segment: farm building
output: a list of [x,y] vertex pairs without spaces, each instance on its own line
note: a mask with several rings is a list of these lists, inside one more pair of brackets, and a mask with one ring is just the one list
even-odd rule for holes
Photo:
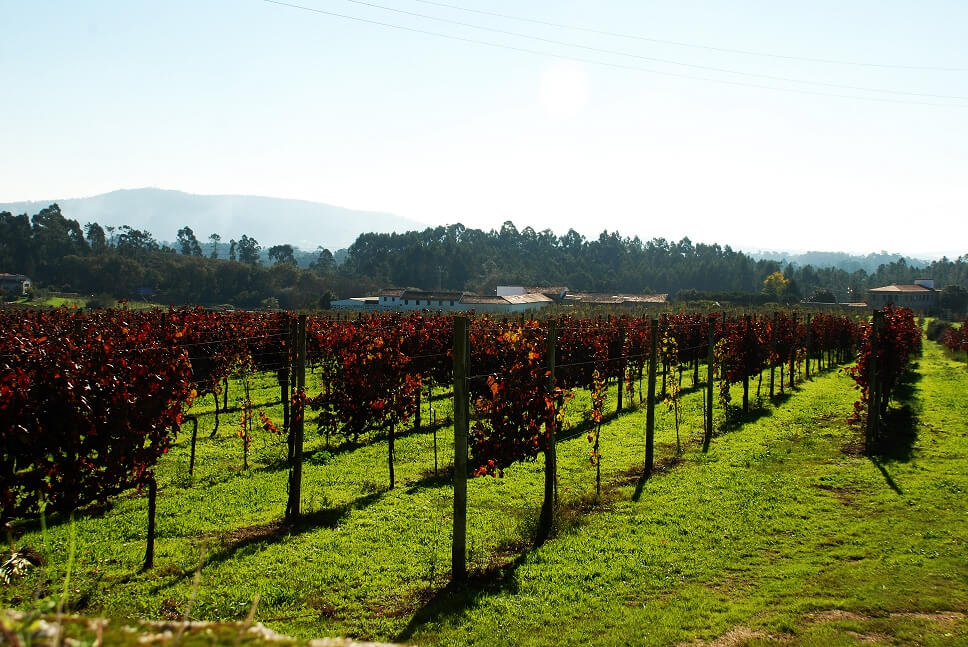
[[518,313],[540,308],[553,304],[554,300],[542,294],[511,294],[502,296],[488,296],[466,295],[461,299],[460,310],[492,313]]
[[331,302],[331,308],[336,309],[369,310],[415,310],[470,311],[494,313],[518,313],[554,304],[554,299],[539,293],[519,293],[502,296],[483,296],[460,292],[446,291],[430,291],[392,288],[381,290],[377,296],[369,297],[358,297]]
[[21,296],[25,295],[30,291],[32,284],[30,279],[26,275],[18,274],[0,273],[0,293],[13,294]]
[[331,301],[330,308],[334,310],[351,310],[374,311],[381,310],[380,301],[380,297],[373,296],[371,297],[356,297],[345,299]]
[[564,304],[569,305],[576,305],[580,304],[602,306],[645,307],[660,307],[668,304],[668,294],[620,294],[598,293],[569,293],[564,298]]
[[933,279],[916,279],[914,285],[891,285],[868,290],[867,306],[877,309],[890,305],[909,308],[915,311],[926,313],[933,313],[938,310],[940,303],[940,291],[935,289]]
[[[464,293],[447,291],[428,291],[412,289],[407,289],[398,297],[396,302],[389,307],[404,310],[421,310],[425,309],[438,310],[456,309]],[[386,305],[382,300],[380,305]]]
[[496,289],[496,293],[498,297],[517,295],[538,294],[546,296],[557,303],[563,302],[568,291],[567,286],[540,286],[534,287],[498,285]]

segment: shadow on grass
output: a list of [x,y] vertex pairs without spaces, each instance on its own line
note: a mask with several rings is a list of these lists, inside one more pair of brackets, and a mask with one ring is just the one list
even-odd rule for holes
[[882,422],[882,429],[877,449],[876,456],[887,462],[908,462],[913,456],[913,450],[917,437],[918,417],[914,408],[911,404],[904,404],[901,408],[889,409]]
[[450,463],[439,467],[436,474],[432,468],[427,469],[422,472],[420,478],[415,481],[409,481],[404,484],[408,493],[414,493],[424,489],[428,489],[452,486],[454,483],[454,465]]
[[[586,418],[580,422],[561,432],[556,435],[556,442],[559,443],[577,438],[591,433],[598,424],[590,418]],[[631,415],[636,413],[640,413],[646,410],[646,406],[643,402],[641,405],[625,406],[622,411],[615,411],[614,409],[602,415],[602,420],[600,424],[604,426],[617,419],[622,416]]]
[[883,463],[875,457],[871,457],[871,462],[876,466],[883,476],[887,484],[894,492],[900,496],[904,496],[904,493],[902,489],[896,482],[890,474]]
[[882,424],[876,450],[870,457],[871,461],[880,471],[889,487],[902,497],[904,494],[903,490],[890,474],[888,467],[893,463],[906,463],[913,458],[919,423],[918,411],[920,407],[920,401],[917,396],[916,387],[922,376],[916,371],[917,365],[913,364],[902,376],[892,395],[903,406],[889,409],[882,419]]
[[[436,624],[445,619],[458,617],[489,596],[498,593],[515,593],[519,590],[515,573],[532,552],[540,548],[536,543],[538,509],[533,524],[523,523],[522,527],[527,529],[515,540],[501,546],[495,550],[487,567],[469,574],[464,582],[450,582],[444,587],[434,590],[427,590],[416,600],[418,607],[405,628],[395,639],[400,642],[408,642],[421,626],[428,623]],[[635,466],[616,479],[603,484],[601,494],[589,493],[563,503],[556,509],[553,527],[544,545],[566,533],[572,532],[589,522],[591,515],[608,509],[622,498],[621,488],[638,481],[644,482],[641,466]],[[656,462],[653,475],[668,469],[682,461],[677,455]],[[450,475],[441,475],[435,478],[450,484]],[[662,444],[657,450],[674,450],[674,446]]]
[[[222,533],[208,535],[216,540],[219,545],[205,557],[198,569],[214,566],[232,558],[238,553],[251,546],[276,543],[289,537],[322,528],[335,528],[353,511],[362,509],[374,503],[384,495],[386,491],[379,491],[356,498],[350,502],[309,513],[305,513],[295,520],[281,519],[264,524],[249,526]],[[181,572],[175,579],[176,582],[193,577],[196,569]],[[153,595],[170,586],[172,582],[167,582],[154,587]],[[199,539],[203,539],[207,536],[203,535]]]
[[642,496],[646,482],[651,478],[661,473],[669,470],[683,462],[682,455],[675,454],[675,444],[666,444],[656,445],[656,454],[662,453],[664,457],[656,461],[651,474],[646,473],[643,466],[637,466],[629,469],[619,485],[629,485],[635,482],[635,489],[631,498],[632,502],[639,502]]
[[435,590],[427,590],[422,598],[418,599],[419,607],[403,630],[395,639],[400,642],[408,642],[420,627],[428,623],[436,623],[445,618],[458,617],[491,595],[503,593],[518,593],[518,583],[514,573],[526,558],[530,551],[519,554],[513,561],[500,566],[469,574],[466,580],[459,582],[452,581],[442,588]]
[[[364,440],[353,440],[347,439],[334,446],[321,447],[304,453],[304,463],[324,458],[328,455],[332,457],[352,452],[378,443],[387,441],[388,435],[383,431],[366,436]],[[453,421],[446,416],[433,425],[423,425],[418,429],[412,427],[396,432],[394,436],[396,440],[404,439],[412,436],[429,435],[436,431],[452,427]],[[288,458],[282,457],[277,460],[265,463],[254,471],[268,472],[288,470]]]
[[783,393],[779,393],[778,390],[771,399],[768,395],[767,397],[775,407],[781,406],[791,399],[793,394],[788,390]]
[[[749,411],[743,412],[741,406],[727,405],[726,416],[726,424],[715,427],[712,436],[714,438],[722,437],[739,430],[748,423],[754,423],[765,417],[769,417],[773,415],[776,405],[776,397],[772,407],[757,406],[751,399]],[[702,452],[707,454],[713,438],[704,438],[702,442]]]
[[[400,642],[408,642],[420,627],[428,623],[437,623],[447,618],[458,617],[492,594],[517,593],[518,587],[516,572],[532,552],[540,548],[536,543],[537,530],[537,515],[533,524],[524,523],[522,527],[527,528],[518,538],[497,548],[491,556],[489,565],[481,570],[470,572],[463,582],[451,581],[442,588],[426,590],[416,601],[418,607],[405,628],[395,639]],[[571,532],[587,523],[591,514],[608,508],[620,498],[619,488],[626,484],[626,478],[604,484],[600,496],[592,493],[576,498],[558,506],[551,532],[544,545],[565,533]]]

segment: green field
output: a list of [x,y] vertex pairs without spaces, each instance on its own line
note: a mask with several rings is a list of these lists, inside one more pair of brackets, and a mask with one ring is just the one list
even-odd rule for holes
[[[469,583],[456,587],[449,584],[452,485],[445,471],[452,459],[452,426],[438,428],[440,470],[435,476],[432,431],[407,431],[397,442],[397,487],[389,491],[385,440],[361,446],[331,446],[308,428],[301,524],[281,524],[286,500],[285,438],[258,431],[244,471],[236,412],[224,415],[217,438],[207,438],[213,423],[211,395],[195,405],[201,422],[195,476],[188,477],[188,426],[159,466],[158,533],[155,568],[142,574],[147,502],[142,494],[122,495],[106,510],[92,510],[74,520],[50,519],[45,539],[37,524],[18,527],[17,547],[29,546],[44,554],[48,563],[1,590],[4,605],[31,612],[62,598],[71,613],[109,618],[114,626],[139,619],[243,621],[249,616],[277,631],[302,639],[336,635],[419,644],[566,645],[762,645],[968,644],[968,421],[968,371],[929,342],[892,415],[901,440],[875,461],[860,454],[859,434],[844,423],[856,394],[851,380],[832,369],[762,407],[715,437],[705,453],[701,445],[701,392],[686,390],[682,456],[677,456],[672,415],[663,406],[657,411],[657,475],[643,481],[645,408],[610,417],[602,432],[603,494],[596,498],[585,425],[591,404],[582,392],[568,406],[569,427],[559,445],[560,512],[554,537],[538,549],[532,546],[543,489],[542,462],[514,465],[502,479],[478,478],[468,484]],[[254,400],[279,420],[278,390],[269,379],[255,379]],[[191,635],[191,644],[232,644],[237,632]],[[436,404],[438,419],[447,422],[451,404],[445,398]],[[236,381],[230,389],[230,407],[242,389]]]

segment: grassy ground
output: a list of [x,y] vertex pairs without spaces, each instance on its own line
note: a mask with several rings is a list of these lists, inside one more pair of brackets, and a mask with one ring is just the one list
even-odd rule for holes
[[[657,415],[658,474],[647,481],[640,478],[644,446],[645,408],[610,418],[602,433],[604,494],[597,499],[582,421],[587,418],[588,396],[582,393],[570,405],[571,434],[559,446],[561,512],[556,536],[541,548],[531,547],[543,484],[541,461],[514,466],[503,479],[476,479],[469,483],[469,584],[449,587],[451,488],[445,469],[452,455],[452,428],[438,428],[440,474],[435,476],[431,431],[409,432],[397,441],[397,487],[389,491],[385,440],[359,447],[327,447],[324,439],[309,433],[303,490],[304,524],[280,524],[286,498],[283,438],[259,433],[244,471],[240,439],[233,435],[237,412],[224,417],[217,438],[207,438],[213,423],[211,397],[195,406],[201,421],[195,477],[188,477],[187,433],[160,465],[156,568],[140,574],[147,504],[141,495],[121,496],[110,509],[69,522],[53,520],[46,537],[30,526],[17,545],[30,545],[48,557],[48,565],[0,592],[0,602],[23,609],[35,608],[35,597],[59,598],[67,583],[66,607],[82,613],[124,619],[244,620],[257,602],[254,619],[297,638],[337,635],[428,644],[688,644],[719,639],[719,645],[764,644],[968,644],[968,502],[966,399],[968,372],[930,342],[893,422],[903,437],[879,460],[861,456],[855,434],[844,423],[856,394],[847,378],[832,370],[761,409],[701,450],[701,393],[686,393],[683,455],[677,457],[672,416],[662,408]],[[278,391],[269,380],[254,381],[255,399],[279,420]],[[437,404],[439,419],[446,420],[451,405],[445,399]],[[66,568],[73,551],[73,573],[67,582]]]

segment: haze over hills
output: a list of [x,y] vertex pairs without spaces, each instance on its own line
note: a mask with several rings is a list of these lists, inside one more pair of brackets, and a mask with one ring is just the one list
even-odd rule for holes
[[255,238],[263,246],[288,243],[305,250],[312,250],[321,245],[333,251],[350,246],[362,232],[398,232],[425,228],[426,224],[387,213],[361,211],[311,201],[244,195],[197,195],[179,191],[152,188],[118,190],[90,197],[7,203],[0,203],[0,211],[32,215],[56,201],[64,216],[78,221],[82,226],[88,222],[97,222],[104,227],[125,225],[148,231],[158,240],[174,240],[178,230],[188,225],[203,244],[212,233],[218,233],[224,242],[246,235]]
[[746,252],[755,259],[774,260],[785,264],[789,263],[798,267],[813,266],[814,268],[831,267],[852,273],[862,269],[869,274],[875,272],[879,266],[894,263],[902,259],[911,267],[918,268],[929,266],[931,261],[905,256],[901,254],[884,252],[872,253],[864,255],[855,255],[844,252],[810,251],[799,253],[794,253],[771,251],[759,251],[755,252]]
[[[335,253],[350,246],[362,233],[399,233],[424,230],[428,224],[387,213],[357,210],[304,200],[242,195],[202,195],[156,188],[118,190],[89,197],[0,203],[0,211],[32,215],[56,201],[65,217],[81,223],[96,222],[105,227],[126,225],[149,232],[159,241],[174,241],[178,230],[187,225],[203,245],[208,245],[208,236],[215,232],[221,236],[220,255],[226,257],[229,239],[238,239],[244,234],[257,240],[265,251],[271,245],[288,243],[305,252],[296,256],[302,266],[309,263],[317,246],[323,246]],[[902,259],[911,267],[927,267],[930,261],[884,251],[862,255],[830,251],[795,252],[759,250],[744,252],[755,259],[774,260],[799,266],[832,267],[852,273],[861,269],[871,274],[882,264],[890,264]],[[597,238],[597,232],[586,232],[591,240]],[[733,241],[716,241],[727,246]],[[742,247],[733,245],[738,252]],[[343,255],[337,254],[338,263]]]

